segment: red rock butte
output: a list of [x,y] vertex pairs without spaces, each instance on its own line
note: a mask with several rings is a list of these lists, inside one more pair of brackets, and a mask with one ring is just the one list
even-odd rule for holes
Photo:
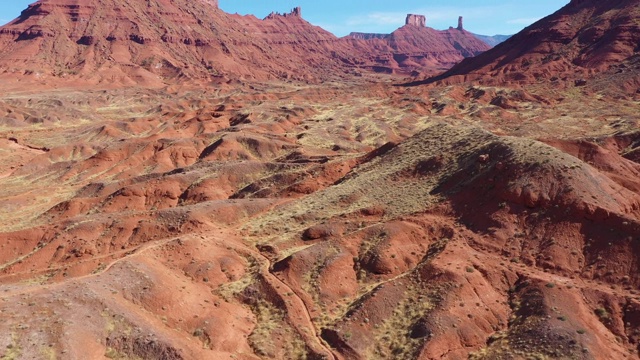
[[422,15],[408,14],[406,20],[405,24],[407,25],[411,25],[419,27],[426,27],[426,16]]
[[438,72],[451,67],[465,58],[475,56],[491,48],[468,31],[457,31],[453,28],[441,31],[426,26],[426,16],[420,15],[408,14],[404,26],[390,34],[378,34],[352,33],[345,38],[356,40],[366,40],[366,42],[353,42],[353,46],[359,49],[360,53],[367,53],[370,60],[363,63],[364,67],[378,72],[391,73],[417,74]]

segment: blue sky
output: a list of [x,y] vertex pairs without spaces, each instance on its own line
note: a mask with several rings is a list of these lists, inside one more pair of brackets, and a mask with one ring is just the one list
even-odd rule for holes
[[[272,11],[285,12],[296,6],[301,6],[304,18],[313,24],[321,26],[339,36],[345,35],[352,31],[388,33],[403,25],[406,14],[411,13],[427,15],[427,25],[437,29],[445,29],[451,26],[456,26],[458,16],[464,16],[466,30],[485,35],[506,34],[513,34],[539,19],[554,12],[567,4],[570,0],[540,0],[534,1],[512,0],[400,0],[394,1],[382,0],[220,0],[220,7],[229,13],[253,14],[262,18]],[[0,0],[0,23],[3,24],[18,16],[27,5],[36,0]]]

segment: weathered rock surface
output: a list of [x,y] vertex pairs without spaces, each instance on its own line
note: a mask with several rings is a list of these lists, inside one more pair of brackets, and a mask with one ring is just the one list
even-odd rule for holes
[[216,1],[156,0],[148,1],[136,0],[125,3],[113,0],[91,0],[80,3],[66,0],[42,0],[32,4],[15,20],[0,28],[0,75],[14,76],[21,75],[41,82],[51,78],[80,79],[86,82],[126,84],[157,84],[188,79],[222,82],[234,79],[296,78],[310,80],[335,74],[345,73],[348,69],[342,60],[352,56],[345,44],[328,32],[312,25],[302,19],[300,7],[287,14],[273,14],[262,21],[252,16],[240,16],[227,14],[218,9]]
[[[586,78],[607,71],[613,66],[627,63],[639,54],[640,26],[637,20],[640,16],[640,9],[638,0],[597,1],[593,0],[574,0],[557,12],[535,23],[497,47],[475,58],[464,61],[434,80],[444,80],[449,83],[470,80],[486,83],[533,83],[543,79],[550,80],[565,79],[564,84],[572,84],[575,79]],[[627,73],[634,79],[638,79],[638,71]]]
[[426,16],[422,15],[410,14],[408,14],[406,18],[405,25],[410,25],[418,27],[426,27]]
[[349,39],[339,39],[330,33],[305,21],[298,6],[287,14],[273,13],[261,20],[251,16],[230,15],[221,11],[216,1],[158,0],[134,0],[124,4],[115,0],[90,0],[80,3],[67,0],[40,0],[30,5],[20,17],[0,28],[0,76],[14,77],[20,75],[22,81],[45,83],[53,78],[64,79],[70,84],[79,81],[85,83],[161,85],[189,80],[220,83],[236,80],[292,79],[310,81],[340,77],[360,69],[395,72],[401,69],[406,73],[427,68],[432,70],[448,68],[465,57],[489,49],[481,43],[474,43],[468,34],[452,36],[430,32],[424,25],[424,16],[409,16],[408,21],[415,24],[416,36],[430,39],[407,41],[401,50],[391,41],[354,43]]

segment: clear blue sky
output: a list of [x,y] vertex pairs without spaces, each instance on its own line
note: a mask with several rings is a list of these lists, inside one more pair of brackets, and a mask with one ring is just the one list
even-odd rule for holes
[[[229,13],[254,14],[261,18],[272,11],[285,12],[296,6],[301,6],[304,18],[313,24],[321,26],[339,36],[345,35],[352,31],[388,33],[403,25],[406,14],[411,13],[427,15],[427,25],[437,29],[443,29],[457,25],[457,16],[464,16],[466,30],[485,35],[506,34],[513,34],[539,19],[554,12],[567,4],[570,0],[538,0],[534,1],[512,0],[401,0],[394,1],[384,0],[220,0],[220,7]],[[36,0],[0,0],[0,23],[3,24],[18,16],[22,10]],[[141,1],[139,0],[122,0],[126,1]]]

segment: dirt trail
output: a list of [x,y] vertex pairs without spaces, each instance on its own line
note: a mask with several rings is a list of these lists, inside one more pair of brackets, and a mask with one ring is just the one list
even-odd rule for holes
[[[102,270],[82,276],[72,278],[58,282],[48,284],[24,285],[0,285],[0,289],[3,287],[11,287],[15,286],[19,288],[12,290],[4,290],[0,296],[2,300],[12,297],[25,294],[57,289],[64,287],[68,285],[92,279],[106,273],[119,263],[141,255],[145,252],[159,247],[171,242],[186,237],[184,236],[169,238],[170,239],[159,240],[141,245],[137,247],[99,256],[83,261],[83,263],[90,262],[124,254],[125,255],[107,264]],[[47,272],[53,270],[59,270],[65,267],[54,267],[42,271]],[[0,280],[14,275],[13,274],[0,277]]]
[[[93,273],[49,284],[20,284],[0,285],[0,301],[8,301],[12,298],[21,297],[25,295],[55,291],[84,282],[88,282],[109,272],[118,264],[143,255],[149,251],[156,249],[178,240],[185,240],[189,238],[198,238],[213,242],[217,240],[228,242],[230,238],[238,237],[232,229],[216,229],[215,231],[201,232],[154,241],[132,248],[95,257],[82,261],[83,263],[101,260],[123,255],[119,258],[108,263],[100,270]],[[293,302],[289,305],[293,308],[291,312],[304,315],[302,321],[292,319],[291,324],[295,326],[300,335],[304,337],[307,343],[312,342],[329,359],[335,360],[339,358],[323,341],[311,319],[311,314],[306,304],[292,288],[271,273],[271,261],[261,253],[251,248],[250,244],[243,244],[240,240],[236,243],[243,245],[232,246],[228,243],[238,254],[246,254],[259,261],[259,272],[268,281],[276,284],[273,288],[283,299],[285,293],[294,295],[286,297]],[[61,266],[44,270],[41,272],[48,272],[65,268]],[[0,276],[0,280],[15,276],[19,274]],[[312,333],[307,337],[308,332],[304,329],[309,329]]]

